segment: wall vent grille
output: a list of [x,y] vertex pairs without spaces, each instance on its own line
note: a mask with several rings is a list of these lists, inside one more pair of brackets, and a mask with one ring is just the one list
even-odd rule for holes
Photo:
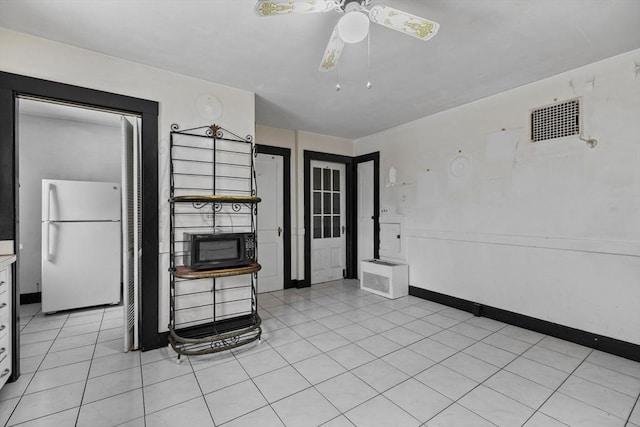
[[362,284],[363,288],[373,290],[384,293],[389,293],[390,278],[385,276],[367,272],[363,272],[363,280]]
[[575,135],[580,135],[580,99],[571,100],[531,110],[531,141],[535,142]]

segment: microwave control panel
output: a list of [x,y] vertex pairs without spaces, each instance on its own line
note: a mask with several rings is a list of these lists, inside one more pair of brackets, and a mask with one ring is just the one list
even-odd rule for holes
[[245,241],[245,247],[247,259],[251,260],[255,260],[255,235],[253,234],[247,234]]

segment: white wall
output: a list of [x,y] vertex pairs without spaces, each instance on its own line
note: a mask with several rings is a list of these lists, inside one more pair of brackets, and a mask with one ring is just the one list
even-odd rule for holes
[[[630,342],[640,345],[640,186],[640,78],[635,65],[640,62],[639,49],[485,99],[424,118],[356,141],[356,154],[381,151],[381,208],[406,215],[411,285]],[[529,109],[576,97],[582,97],[584,134],[598,139],[598,145],[591,150],[577,136],[536,143],[529,142]],[[385,187],[387,174],[392,165],[397,171],[397,185]]]
[[222,115],[214,122],[241,136],[249,135],[254,136],[255,110],[254,93],[158,69],[16,32],[0,29],[0,70],[90,88],[156,101],[160,103],[159,120],[159,205],[160,215],[159,234],[160,238],[159,293],[159,331],[166,331],[169,320],[169,285],[168,268],[169,232],[168,209],[169,185],[168,175],[169,169],[168,150],[171,123],[178,123],[182,129],[210,124],[208,120],[199,115],[196,106],[197,99],[203,95],[214,95],[222,104]]
[[19,154],[20,198],[19,202],[20,230],[19,252],[20,258],[20,294],[40,292],[41,279],[41,179],[50,179],[121,182],[120,162],[121,158],[121,132],[119,127],[24,114],[19,115]]

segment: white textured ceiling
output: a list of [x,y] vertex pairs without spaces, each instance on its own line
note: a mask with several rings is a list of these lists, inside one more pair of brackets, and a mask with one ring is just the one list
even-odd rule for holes
[[[267,126],[308,131],[354,139],[640,47],[640,0],[373,0],[372,5],[384,4],[438,22],[441,26],[437,36],[425,42],[377,25],[371,25],[370,72],[367,68],[366,42],[345,46],[337,72],[322,73],[317,69],[331,32],[340,15],[335,12],[262,18],[253,15],[254,0],[0,0],[0,26],[164,69],[251,91],[256,93],[256,122]],[[342,91],[334,90],[338,75]],[[366,88],[369,73],[373,88]]]

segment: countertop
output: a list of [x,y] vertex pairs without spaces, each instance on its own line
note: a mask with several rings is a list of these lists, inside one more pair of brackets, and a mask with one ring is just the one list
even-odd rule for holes
[[16,256],[14,255],[0,255],[0,269],[7,267],[12,264],[16,260]]

